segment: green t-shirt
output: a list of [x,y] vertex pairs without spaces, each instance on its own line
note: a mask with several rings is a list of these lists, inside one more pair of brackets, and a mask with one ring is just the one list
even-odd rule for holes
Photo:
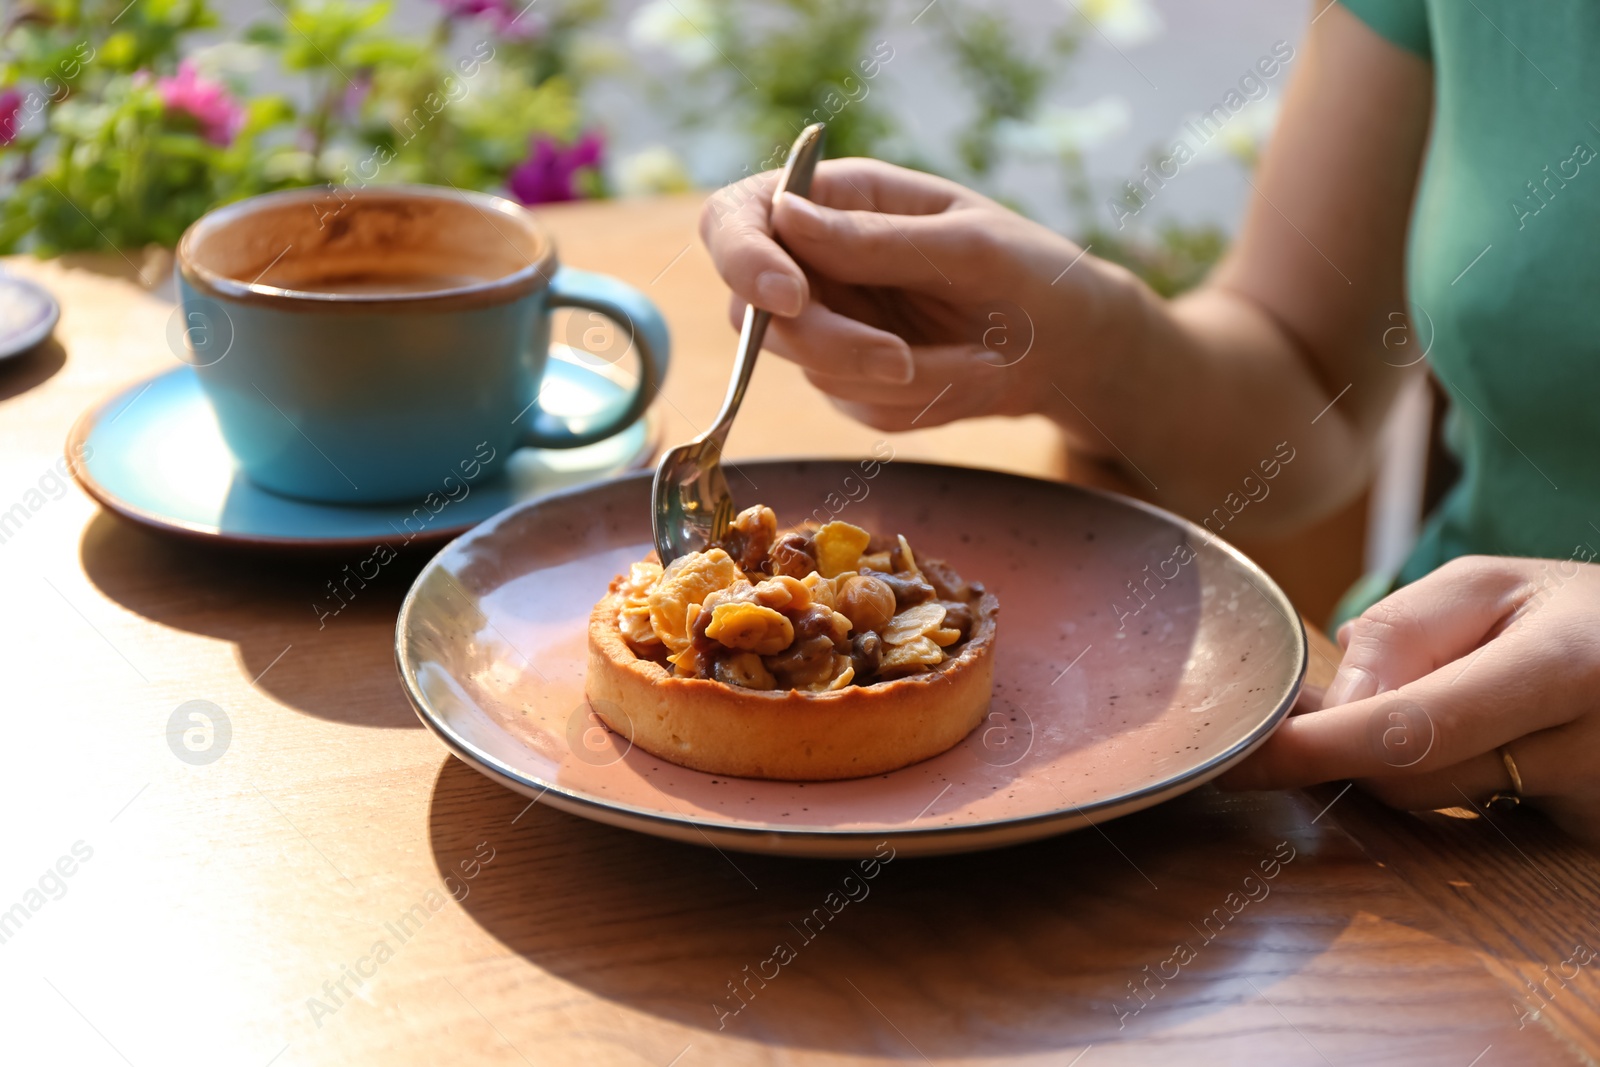
[[[1600,545],[1600,270],[1600,87],[1600,4],[1583,0],[1342,0],[1347,8],[1385,38],[1432,61],[1435,91],[1433,127],[1409,235],[1406,282],[1415,338],[1451,399],[1445,440],[1462,461],[1463,477],[1431,517],[1397,580],[1416,580],[1452,557],[1472,553],[1588,560]],[[1360,611],[1384,591],[1385,582],[1366,581],[1346,598],[1341,618]],[[1396,344],[1390,352],[1397,363],[1408,348]]]

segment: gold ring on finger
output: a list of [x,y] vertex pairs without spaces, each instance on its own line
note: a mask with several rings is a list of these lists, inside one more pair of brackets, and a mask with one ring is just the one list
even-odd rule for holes
[[1487,807],[1500,812],[1508,812],[1516,809],[1522,803],[1524,787],[1520,772],[1508,746],[1500,746],[1497,750],[1512,785],[1511,791],[1496,791],[1488,798]]

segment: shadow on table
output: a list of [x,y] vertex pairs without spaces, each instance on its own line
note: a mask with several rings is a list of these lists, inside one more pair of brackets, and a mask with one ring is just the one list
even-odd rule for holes
[[80,543],[80,558],[89,580],[106,596],[151,622],[234,643],[241,673],[272,699],[313,716],[367,726],[420,727],[401,687],[394,662],[394,622],[407,588],[435,548],[407,545],[362,588],[351,582],[342,609],[331,596],[327,584],[347,581],[346,567],[353,569],[373,553],[361,548],[305,553],[226,546],[159,535],[101,511],[86,527]]
[[0,361],[0,402],[27,391],[48,380],[61,370],[66,361],[66,351],[58,341],[51,336],[27,352],[11,359]]
[[[1235,799],[1205,790],[1106,827],[1001,851],[932,859],[888,858],[868,880],[856,862],[788,860],[698,849],[587,822],[502,789],[452,758],[435,782],[430,829],[437,867],[448,875],[485,840],[498,849],[497,860],[481,869],[461,905],[485,930],[532,964],[601,998],[714,1034],[769,1044],[911,1059],[1055,1052],[1065,1064],[1087,1044],[1161,1032],[1258,996],[1241,974],[1268,990],[1314,961],[1342,934],[1351,919],[1312,887],[1336,869],[1375,870],[1348,838],[1309,826],[1313,802],[1299,793]],[[1277,863],[1275,879],[1261,877],[1261,862]]]

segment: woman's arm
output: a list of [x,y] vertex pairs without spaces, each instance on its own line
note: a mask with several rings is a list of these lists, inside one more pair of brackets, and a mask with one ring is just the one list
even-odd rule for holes
[[[1141,286],[1129,287],[1136,308],[1127,318],[1142,325],[1136,342],[1078,370],[1096,407],[1096,422],[1138,461],[1175,507],[1193,515],[1209,512],[1281,441],[1295,449],[1296,460],[1273,486],[1275,505],[1241,514],[1263,525],[1290,526],[1335,510],[1357,493],[1366,480],[1370,445],[1407,372],[1396,367],[1410,356],[1384,348],[1406,311],[1403,276],[1405,242],[1431,111],[1431,67],[1383,39],[1341,7],[1327,11],[1307,35],[1239,237],[1205,286],[1169,305]],[[1158,406],[1148,392],[1151,381],[1163,381]]]
[[[892,431],[975,415],[1044,412],[1064,426],[1081,446],[1138,470],[1165,503],[1194,516],[1211,512],[1286,441],[1296,457],[1273,484],[1274,507],[1245,509],[1237,527],[1293,526],[1340,506],[1363,484],[1370,441],[1405,373],[1384,362],[1383,338],[1405,308],[1402,282],[1405,234],[1431,107],[1431,69],[1338,8],[1318,18],[1308,35],[1240,239],[1204,288],[1176,302],[1163,301],[1130,274],[955,183],[865,160],[829,161],[818,169],[810,203],[789,196],[774,210],[769,201],[776,175],[762,174],[713,196],[702,217],[702,234],[733,294],[735,317],[747,301],[776,313],[768,347],[800,364],[835,403],[872,425]],[[1013,363],[1022,335],[1033,340],[1027,356]]]

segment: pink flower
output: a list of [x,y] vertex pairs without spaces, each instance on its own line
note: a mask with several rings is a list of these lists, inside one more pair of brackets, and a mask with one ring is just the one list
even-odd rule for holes
[[20,123],[20,114],[22,109],[24,98],[20,90],[13,88],[0,93],[0,145],[9,144],[16,136]]
[[499,34],[512,39],[525,40],[541,36],[546,28],[546,18],[530,11],[533,5],[525,0],[438,0],[449,18],[487,18]]
[[244,111],[222,84],[202,78],[191,61],[185,60],[179,64],[176,76],[157,78],[157,88],[167,109],[188,114],[199,124],[203,137],[215,144],[224,146],[230,143],[244,122]]
[[598,131],[591,131],[571,145],[564,145],[547,135],[538,135],[530,143],[530,156],[511,171],[507,185],[512,195],[523,204],[548,203],[578,199],[581,195],[574,180],[580,170],[597,168],[601,162],[604,150],[604,139]]
[[439,0],[441,6],[449,17],[474,17],[502,7],[500,0]]

